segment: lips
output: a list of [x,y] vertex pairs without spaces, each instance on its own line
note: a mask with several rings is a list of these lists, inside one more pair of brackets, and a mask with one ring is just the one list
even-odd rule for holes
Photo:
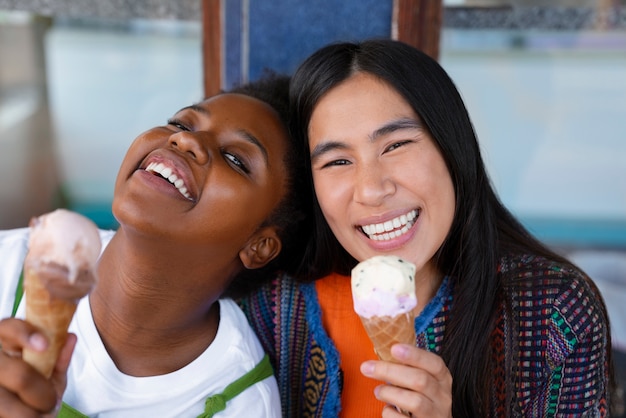
[[187,186],[181,175],[176,173],[176,169],[173,165],[169,165],[167,161],[163,161],[161,162],[150,162],[145,168],[146,171],[159,176],[171,183],[178,191],[182,196],[189,200],[193,200],[193,198],[189,192]]
[[360,226],[360,228],[364,234],[368,236],[368,238],[377,241],[388,241],[399,237],[407,233],[414,224],[419,215],[419,211],[415,209],[402,215],[382,223],[369,224]]

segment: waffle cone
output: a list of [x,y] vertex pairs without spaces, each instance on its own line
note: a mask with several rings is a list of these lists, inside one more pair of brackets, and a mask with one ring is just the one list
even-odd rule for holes
[[67,340],[68,328],[77,307],[76,301],[53,298],[45,287],[36,269],[26,266],[25,270],[24,283],[26,303],[26,320],[37,327],[48,339],[49,345],[47,350],[40,352],[24,349],[22,354],[25,361],[31,365],[48,379],[51,375],[61,350]]
[[386,361],[394,361],[390,351],[393,344],[400,343],[415,345],[416,337],[414,326],[414,315],[411,311],[407,313],[393,317],[389,316],[373,317],[368,318],[364,317],[360,318],[367,333],[374,346],[374,350],[380,359]]

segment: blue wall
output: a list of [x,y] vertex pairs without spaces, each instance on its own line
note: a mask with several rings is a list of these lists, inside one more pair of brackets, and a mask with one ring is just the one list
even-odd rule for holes
[[356,40],[374,37],[390,37],[391,29],[392,1],[364,0],[358,2],[358,8],[353,7],[355,3],[336,0],[318,0],[314,1],[286,0],[265,1],[255,0],[236,0],[226,2],[226,88],[241,82],[257,79],[266,68],[289,74],[293,72],[299,63],[314,51],[322,46],[335,41]]

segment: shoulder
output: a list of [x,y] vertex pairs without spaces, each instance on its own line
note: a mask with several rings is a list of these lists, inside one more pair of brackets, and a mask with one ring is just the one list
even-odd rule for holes
[[101,241],[103,247],[107,245],[110,241],[114,235],[116,231],[114,230],[107,230],[99,229],[99,233]]
[[250,326],[244,313],[239,306],[239,305],[229,298],[223,298],[219,300],[220,308],[220,322],[219,326],[220,330],[236,331],[237,336],[245,341],[256,342],[256,338]]
[[16,296],[16,292],[18,283],[24,260],[26,255],[28,244],[29,228],[16,229],[0,231],[0,271],[0,318],[11,316]]
[[591,279],[581,270],[570,264],[533,255],[516,255],[501,258],[497,273],[501,276],[506,297],[526,302],[522,306],[551,305],[554,309],[564,312],[568,311],[571,305],[581,303],[591,309],[603,306],[602,298],[597,288]]
[[21,265],[26,254],[28,248],[29,232],[29,228],[20,228],[18,229],[4,230],[0,232],[0,257],[2,260],[2,264],[12,263],[16,262]]
[[605,339],[608,332],[608,322],[602,298],[593,281],[580,270],[569,264],[532,255],[519,255],[502,258],[498,273],[507,277],[503,282],[503,299],[508,308],[516,328],[516,334],[524,346],[548,349],[551,355],[556,355],[553,361],[557,363],[574,351],[575,346],[588,343],[592,340]]
[[[224,298],[219,300],[220,306],[220,319],[219,332],[228,332],[228,337],[226,341],[222,340],[221,343],[225,343],[224,350],[230,353],[233,363],[232,370],[239,370],[235,374],[242,375],[252,370],[263,358],[265,353],[256,335],[248,323],[246,317],[238,305],[232,299]],[[256,414],[261,417],[280,417],[280,398],[275,376],[271,376],[260,380],[235,397],[226,410],[228,416],[241,416],[250,411],[250,408],[254,408]],[[224,333],[219,336],[224,338]]]
[[227,353],[238,366],[246,370],[251,368],[263,358],[265,352],[259,340],[247,320],[246,317],[239,307],[232,299],[226,298],[219,299],[220,311],[220,319],[217,336],[212,344]]
[[0,230],[0,249],[3,251],[10,248],[21,247],[26,248],[27,246],[29,234],[29,227],[14,229],[4,230]]
[[262,319],[266,321],[277,314],[276,306],[287,306],[291,303],[292,299],[300,294],[300,290],[297,281],[289,275],[279,275],[272,279],[254,291],[243,297],[237,299],[236,301],[250,321],[256,321]]
[[521,279],[529,277],[546,276],[550,276],[555,278],[566,275],[582,275],[581,271],[574,268],[559,261],[550,259],[545,257],[532,254],[509,254],[500,258],[498,266],[498,273],[507,276],[512,279]]

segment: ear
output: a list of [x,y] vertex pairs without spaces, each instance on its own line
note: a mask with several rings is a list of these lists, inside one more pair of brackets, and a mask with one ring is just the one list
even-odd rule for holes
[[282,248],[282,244],[274,227],[263,227],[253,235],[243,249],[239,252],[239,256],[242,262],[247,269],[257,269],[263,267],[276,257],[280,252]]

